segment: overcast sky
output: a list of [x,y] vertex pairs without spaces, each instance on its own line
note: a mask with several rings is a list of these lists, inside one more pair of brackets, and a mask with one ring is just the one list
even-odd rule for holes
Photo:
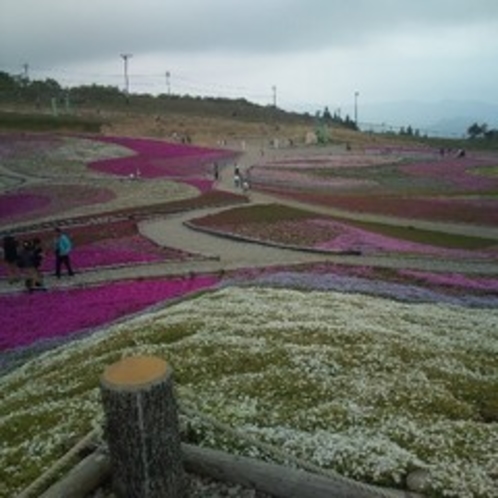
[[120,54],[129,54],[128,71],[131,92],[166,93],[169,85],[172,93],[235,97],[244,97],[262,104],[271,104],[275,96],[279,107],[290,109],[306,104],[319,109],[327,105],[331,109],[352,106],[355,92],[361,104],[401,100],[477,100],[498,104],[498,0],[119,0],[0,0],[0,69],[16,75],[27,69],[30,79],[54,78],[64,86],[91,83],[107,84],[124,88],[124,61]]

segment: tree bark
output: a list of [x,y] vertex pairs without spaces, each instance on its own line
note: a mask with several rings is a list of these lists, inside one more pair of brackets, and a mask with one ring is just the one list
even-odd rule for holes
[[182,460],[176,401],[174,395],[171,369],[162,359],[148,356],[127,357],[106,368],[101,378],[101,392],[105,415],[104,433],[109,448],[114,492],[120,498],[178,498],[183,496],[185,491],[185,477]]

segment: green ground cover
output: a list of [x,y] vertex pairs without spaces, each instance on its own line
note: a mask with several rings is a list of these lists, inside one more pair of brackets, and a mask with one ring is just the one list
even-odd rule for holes
[[[402,487],[408,472],[421,467],[430,471],[430,496],[491,498],[496,488],[495,471],[498,430],[493,394],[498,390],[496,359],[498,352],[498,313],[495,308],[470,312],[468,307],[436,303],[406,303],[360,294],[230,287],[160,309],[44,354],[0,379],[0,427],[3,437],[0,455],[0,481],[5,484],[0,496],[10,498],[65,452],[68,445],[102,420],[98,380],[105,366],[128,354],[153,354],[167,359],[173,365],[181,402],[301,458],[367,482]],[[250,448],[191,419],[181,421],[191,441],[232,451],[262,456],[257,448]]]

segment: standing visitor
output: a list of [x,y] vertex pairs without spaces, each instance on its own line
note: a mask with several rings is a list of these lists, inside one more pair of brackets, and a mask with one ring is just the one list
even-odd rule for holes
[[3,237],[3,256],[7,269],[9,283],[13,283],[17,281],[19,274],[17,265],[18,255],[18,242],[13,235],[8,234]]
[[41,241],[38,237],[33,240],[32,258],[34,270],[34,287],[40,290],[45,290],[43,283],[43,275],[41,271],[41,266],[43,258],[43,250]]
[[60,279],[61,273],[61,268],[63,264],[66,268],[70,277],[74,275],[71,265],[70,256],[72,249],[72,242],[69,236],[65,233],[58,227],[55,229],[56,233],[55,248],[56,264],[56,277]]
[[234,171],[234,184],[235,188],[239,188],[241,185],[241,177],[240,170],[237,164],[235,164]]

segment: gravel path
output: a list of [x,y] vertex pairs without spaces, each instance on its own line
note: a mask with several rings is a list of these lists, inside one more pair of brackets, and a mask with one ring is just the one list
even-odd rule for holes
[[[184,224],[189,220],[229,208],[205,209],[143,221],[139,226],[140,232],[158,244],[198,254],[200,258],[181,262],[169,262],[132,266],[90,270],[79,273],[75,278],[58,280],[50,275],[46,275],[46,283],[49,288],[59,288],[81,286],[115,280],[136,278],[140,277],[171,276],[245,268],[318,262],[398,268],[416,269],[434,272],[455,272],[469,274],[498,275],[498,266],[495,262],[477,261],[459,259],[437,258],[430,256],[376,255],[376,256],[328,254],[306,250],[297,250],[278,246],[266,245],[217,236],[189,228]],[[249,192],[248,196],[251,203],[257,204],[280,203],[313,211],[317,213],[364,221],[372,221],[402,226],[410,226],[447,233],[480,236],[498,239],[498,228],[391,218],[384,216],[350,213],[327,207],[312,206],[288,199],[283,199],[255,192]],[[233,168],[225,165],[216,188],[233,192],[238,191],[233,185]],[[243,172],[259,160],[259,150],[249,149],[237,162]],[[21,289],[8,284],[7,279],[0,280],[0,294],[11,293]],[[279,151],[273,151],[274,156]]]
[[[252,243],[213,235],[188,228],[184,223],[192,219],[221,211],[228,208],[222,208],[190,212],[166,218],[143,221],[139,227],[142,234],[159,244],[206,255],[217,259],[219,268],[228,269],[277,265],[286,265],[322,261],[352,265],[364,265],[391,268],[406,268],[430,271],[442,271],[494,275],[498,274],[498,265],[493,262],[475,261],[458,259],[438,258],[431,256],[381,256],[359,256],[327,254]],[[313,206],[288,199],[283,199],[255,192],[249,192],[248,196],[251,203],[258,204],[279,203],[313,211],[317,213],[364,221],[378,222],[400,226],[406,226],[452,234],[487,237],[498,240],[498,229],[490,227],[482,227],[458,224],[438,223],[420,220],[410,220],[357,213],[350,213],[327,207]],[[238,191],[233,185],[232,168],[226,167],[222,171],[217,188],[233,192]],[[258,161],[257,150],[249,150],[238,163],[242,171]]]

